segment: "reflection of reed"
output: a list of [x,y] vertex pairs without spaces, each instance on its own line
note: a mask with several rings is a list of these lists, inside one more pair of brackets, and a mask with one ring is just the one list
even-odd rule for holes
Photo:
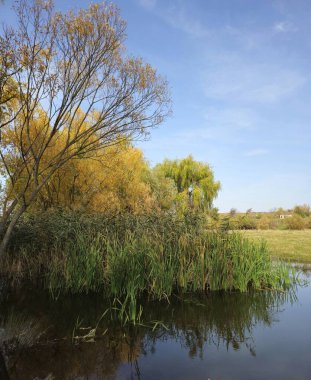
[[172,301],[169,307],[151,307],[150,310],[146,304],[145,311],[149,318],[156,320],[162,320],[167,329],[159,328],[155,334],[147,331],[145,341],[151,352],[153,344],[159,339],[163,339],[172,338],[181,343],[182,346],[188,349],[190,357],[197,356],[203,356],[204,346],[206,343],[218,346],[224,344],[229,350],[230,345],[234,350],[238,350],[242,344],[249,349],[251,355],[256,355],[252,334],[253,328],[259,323],[269,326],[275,321],[277,313],[281,311],[281,307],[286,302],[294,302],[296,299],[296,294],[293,290],[285,293],[275,292],[255,292],[247,294],[235,293],[213,293],[207,298],[195,298]]
[[[90,343],[80,340],[72,340],[72,335],[79,313],[82,326],[95,326],[102,315],[102,310],[108,306],[101,302],[99,297],[81,297],[61,299],[55,302],[41,294],[22,295],[18,294],[16,299],[9,302],[17,305],[13,311],[9,306],[7,314],[5,310],[5,304],[2,310],[4,317],[0,329],[2,328],[5,345],[11,349],[6,351],[7,365],[11,380],[40,378],[45,379],[51,374],[50,379],[86,379],[95,373],[98,379],[108,379],[113,378],[118,366],[124,362],[134,361],[140,354],[140,343],[143,337],[143,330],[140,335],[130,334],[124,335],[124,330],[116,328],[108,334],[101,335],[107,328],[104,323],[97,329],[98,334],[95,343]],[[40,315],[41,331],[45,333],[38,342],[38,333],[33,329],[40,325],[32,323]],[[24,310],[28,310],[28,316],[24,315]],[[18,345],[16,338],[21,339]]]
[[[269,326],[274,322],[284,303],[295,301],[295,293],[257,292],[245,293],[210,293],[208,297],[184,297],[183,299],[173,298],[170,304],[163,302],[143,302],[143,321],[163,321],[154,330],[142,325],[128,325],[124,328],[108,319],[102,320],[96,331],[97,337],[94,343],[77,342],[73,344],[71,338],[78,314],[83,326],[95,327],[107,305],[104,301],[97,296],[66,298],[53,302],[47,297],[45,304],[43,299],[38,298],[34,304],[28,303],[29,316],[25,321],[33,320],[39,314],[43,329],[52,326],[41,342],[24,351],[11,353],[8,361],[11,379],[44,378],[51,372],[56,379],[71,379],[78,378],[85,379],[96,373],[97,379],[113,379],[119,366],[123,363],[132,363],[132,372],[138,379],[140,375],[138,359],[142,353],[153,354],[157,340],[173,339],[180,343],[182,347],[188,350],[191,357],[203,356],[206,345],[213,344],[237,350],[243,345],[249,349],[251,355],[256,355],[252,333],[255,325],[259,323]],[[23,303],[16,303],[16,315],[13,319],[21,321],[18,310],[25,310]],[[9,365],[15,361],[14,369]]]

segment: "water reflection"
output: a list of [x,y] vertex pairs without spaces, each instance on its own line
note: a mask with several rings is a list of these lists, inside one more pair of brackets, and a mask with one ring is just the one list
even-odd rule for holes
[[[29,348],[15,349],[8,345],[4,347],[10,379],[44,379],[48,376],[52,379],[90,379],[141,378],[139,367],[139,358],[151,356],[155,354],[160,342],[176,342],[180,349],[187,352],[189,358],[203,358],[206,346],[223,347],[237,351],[242,348],[247,350],[250,356],[256,357],[256,349],[253,334],[254,328],[259,325],[270,326],[276,321],[285,304],[296,301],[295,291],[287,293],[261,292],[244,294],[236,293],[212,293],[204,297],[185,296],[172,299],[170,305],[166,302],[143,302],[143,321],[159,321],[163,324],[156,324],[154,329],[149,326],[130,326],[122,329],[117,323],[107,322],[104,318],[97,324],[108,305],[100,296],[76,297],[68,297],[52,302],[47,295],[32,293],[16,295],[2,305],[2,329],[3,335],[15,330],[15,335],[32,335],[33,341],[39,340]],[[98,324],[95,339],[72,339],[73,336],[86,336]],[[130,369],[120,370],[125,363],[129,363]]]
[[248,348],[251,355],[256,355],[255,349],[252,344],[252,330],[259,323],[269,326],[276,320],[278,312],[282,311],[282,305],[287,301],[293,302],[297,299],[294,291],[286,293],[280,293],[270,292],[241,294],[239,293],[212,293],[208,298],[184,299],[183,302],[174,302],[168,306],[160,308],[152,308],[148,317],[156,319],[163,320],[169,330],[159,329],[157,337],[147,332],[146,336],[149,342],[154,342],[159,339],[163,334],[165,340],[168,336],[179,341],[181,345],[189,351],[189,356],[192,357],[198,356],[202,358],[204,346],[206,343],[218,346],[224,344],[228,350],[230,346],[235,350],[239,350],[240,346],[243,345]]

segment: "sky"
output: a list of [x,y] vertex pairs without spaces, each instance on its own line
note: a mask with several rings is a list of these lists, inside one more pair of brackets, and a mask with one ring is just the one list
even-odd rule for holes
[[[214,171],[215,178],[221,182],[222,188],[214,204],[222,213],[236,207],[241,212],[251,208],[255,211],[268,211],[277,207],[290,208],[297,204],[311,203],[311,0],[114,0],[127,24],[127,49],[131,55],[140,56],[168,80],[173,104],[173,114],[160,126],[151,132],[150,140],[137,143],[152,166],[166,158],[179,159],[192,154],[194,159],[208,163]],[[56,8],[64,11],[69,8],[87,7],[89,0],[55,0]],[[12,22],[13,18],[10,9],[13,0],[5,0],[0,6],[0,21]]]

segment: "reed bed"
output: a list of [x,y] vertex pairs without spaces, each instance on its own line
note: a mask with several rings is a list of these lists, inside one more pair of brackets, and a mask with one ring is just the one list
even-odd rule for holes
[[290,269],[283,264],[273,264],[265,244],[250,241],[238,233],[225,233],[206,230],[204,220],[198,216],[190,214],[181,219],[172,214],[103,216],[99,215],[84,215],[75,213],[59,214],[53,213],[36,215],[23,219],[16,228],[9,250],[1,267],[2,275],[10,276],[16,286],[26,280],[50,290],[53,296],[66,293],[102,292],[105,296],[122,300],[136,309],[136,303],[139,298],[146,295],[153,299],[167,299],[173,294],[192,292],[204,292],[218,290],[238,290],[244,292],[250,289],[285,289],[291,286],[293,279]]

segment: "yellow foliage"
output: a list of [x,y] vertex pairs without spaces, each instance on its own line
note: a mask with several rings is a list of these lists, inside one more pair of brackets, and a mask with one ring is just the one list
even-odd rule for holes
[[[49,140],[52,130],[48,122],[46,113],[39,108],[28,123],[23,122],[22,118],[18,119],[13,127],[4,129],[2,136],[2,144],[7,147],[6,162],[12,167],[21,167],[13,187],[9,181],[7,185],[7,196],[13,199],[16,194],[23,193],[28,200],[36,184],[35,174],[39,182],[53,170],[55,158],[63,154],[69,160],[54,173],[41,190],[37,199],[32,208],[38,210],[56,207],[82,210],[93,212],[119,212],[123,211],[138,212],[153,210],[155,204],[150,187],[144,180],[148,166],[140,150],[131,146],[128,142],[118,143],[114,146],[99,149],[90,156],[83,154],[70,158],[71,151],[78,149],[79,140],[64,152],[64,148],[70,140],[74,140],[74,135],[80,134],[87,128],[89,120],[85,119],[85,115],[80,109],[75,115],[74,120],[68,114],[68,122],[62,130],[56,132],[52,140]],[[32,174],[33,163],[42,153],[36,173]],[[86,144],[97,136],[90,135]],[[23,164],[23,157],[28,154],[27,162]],[[89,117],[96,118],[96,113],[92,113]],[[47,146],[41,151],[43,145]]]
[[135,212],[150,211],[154,206],[154,202],[150,188],[143,180],[144,172],[148,169],[140,150],[129,145],[126,145],[121,148],[110,148],[97,157],[76,159],[72,159],[54,175],[42,191],[35,206],[37,208],[59,207],[94,212],[119,212],[126,211]]

